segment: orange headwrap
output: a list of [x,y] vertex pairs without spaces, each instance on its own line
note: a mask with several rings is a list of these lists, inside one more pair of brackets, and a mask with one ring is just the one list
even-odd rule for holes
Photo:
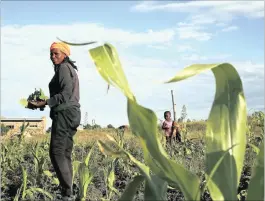
[[56,42],[52,43],[52,44],[50,48],[50,50],[55,49],[55,48],[58,49],[64,53],[68,56],[70,55],[70,49],[68,45],[62,42]]

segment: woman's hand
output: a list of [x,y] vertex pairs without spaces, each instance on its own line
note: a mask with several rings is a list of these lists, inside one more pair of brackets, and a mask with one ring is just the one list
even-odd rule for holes
[[29,101],[29,103],[33,105],[33,106],[37,108],[41,108],[45,107],[46,104],[47,106],[47,101],[46,100],[44,101],[36,101],[38,102]]
[[35,110],[38,108],[30,102],[28,102],[28,104],[26,108],[30,109]]

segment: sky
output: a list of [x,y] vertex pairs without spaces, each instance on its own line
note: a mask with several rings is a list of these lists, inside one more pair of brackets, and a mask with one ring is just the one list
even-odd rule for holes
[[[194,119],[204,119],[208,117],[215,93],[215,80],[211,71],[207,72],[177,83],[163,84],[183,68],[196,63],[218,63],[227,62],[232,64],[236,69],[241,77],[246,98],[248,111],[264,110],[264,1],[143,1],[60,1],[56,2],[48,1],[1,1],[1,116],[8,117],[37,117],[46,116],[50,127],[49,110],[48,106],[44,111],[33,111],[23,108],[19,103],[20,98],[25,98],[37,88],[41,88],[49,95],[48,84],[54,73],[52,64],[49,58],[49,48],[52,42],[57,41],[57,37],[70,42],[84,42],[97,40],[100,44],[108,42],[116,48],[126,76],[132,90],[140,104],[151,109],[156,113],[159,120],[163,120],[163,113],[166,109],[172,111],[171,90],[174,91],[177,113],[177,119],[180,115],[182,106],[185,105],[187,109],[187,118]],[[71,47],[71,59],[76,61],[80,83],[80,101],[83,124],[87,113],[88,124],[94,119],[96,123],[106,127],[110,123],[116,127],[124,124],[128,124],[126,100],[121,91],[111,86],[107,94],[107,85],[98,72],[88,53],[88,49],[96,47],[92,46]]]

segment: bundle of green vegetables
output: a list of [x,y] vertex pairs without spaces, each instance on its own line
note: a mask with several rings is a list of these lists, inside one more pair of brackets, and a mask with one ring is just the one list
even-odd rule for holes
[[[35,87],[35,91],[31,94],[29,95],[27,99],[23,98],[20,100],[20,104],[24,107],[26,108],[30,108],[30,109],[33,107],[30,107],[29,102],[34,102],[44,101],[49,98],[47,96],[46,97],[42,89],[38,90],[37,91]],[[43,111],[45,107],[45,106],[41,108],[40,107],[40,111]]]

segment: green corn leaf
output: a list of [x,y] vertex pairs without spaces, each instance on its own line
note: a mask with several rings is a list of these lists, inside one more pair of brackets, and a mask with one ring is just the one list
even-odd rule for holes
[[86,165],[87,166],[88,166],[91,156],[94,146],[95,143],[94,142],[89,152],[86,157],[84,162]]
[[115,166],[117,159],[116,157],[112,162],[111,165],[108,176],[107,181],[109,189],[117,194],[119,194],[119,192],[115,189],[114,185],[115,179]]
[[[158,200],[167,200],[167,182],[166,182],[157,176],[156,175],[152,175],[151,178],[151,182],[155,183],[156,185],[156,190],[157,190],[159,195],[161,195],[161,199]],[[153,193],[151,188],[150,187],[149,182],[145,182],[145,187],[144,200],[151,200],[149,201],[157,200]]]
[[81,46],[90,45],[98,42],[95,41],[88,42],[82,43],[73,43],[67,42],[63,40],[61,40],[61,39],[57,37],[57,39],[64,43],[65,43],[72,46]]
[[[148,184],[149,191],[151,191],[153,195],[154,200],[163,200],[163,195],[159,194],[160,193],[158,184],[153,182],[152,179],[150,172],[150,168],[144,164],[139,161],[128,152],[123,149],[120,146],[120,151],[115,151],[107,145],[101,141],[98,141],[98,143],[101,148],[100,148],[103,153],[114,155],[117,157],[122,157],[127,156],[127,158],[133,162],[139,169],[140,171],[145,177]],[[114,141],[115,145],[118,146],[118,143]]]
[[40,188],[31,187],[30,190],[31,192],[36,193],[38,192],[46,196],[52,200],[53,200],[53,196],[48,192]]
[[82,163],[79,161],[73,161],[73,182],[75,177],[75,176],[79,168],[79,165]]
[[258,147],[251,143],[248,143],[249,146],[252,147],[253,151],[257,154],[259,154],[260,149]]
[[119,201],[133,201],[133,199],[137,191],[137,189],[143,181],[144,181],[145,177],[141,175],[136,175],[138,176],[135,176],[131,182],[127,185],[125,190],[122,195],[119,199]]
[[168,182],[176,187],[179,187],[187,200],[195,200],[199,187],[199,178],[174,161],[169,159],[164,149],[162,148],[157,131],[157,118],[153,111],[147,108],[145,108],[137,104],[136,100],[129,87],[127,80],[125,76],[115,48],[109,44],[104,45],[90,50],[90,54],[101,76],[110,84],[120,89],[127,98],[128,104],[127,106],[128,110],[129,123],[134,134],[139,137],[142,145],[147,147],[148,153],[143,154],[146,156],[149,155],[151,164],[148,163],[149,166],[154,167],[156,166],[157,174]]
[[[216,171],[222,162],[224,158],[229,152],[232,149],[237,145],[233,145],[232,147],[225,151],[223,155],[219,159],[213,168],[210,174],[205,173],[206,179],[206,183],[204,187],[201,192],[204,193],[204,192],[208,186],[209,184],[213,186],[218,193],[216,193],[220,195],[222,194],[220,190],[212,180],[213,175],[217,172]],[[220,200],[224,200],[224,198],[220,196],[219,198]],[[198,198],[199,200],[199,197]]]
[[149,109],[143,107],[139,105],[135,102],[128,99],[128,114],[130,125],[132,130],[135,135],[139,136],[142,147],[145,147],[144,152],[148,150],[148,153],[144,153],[145,159],[148,164],[156,174],[168,182],[170,185],[180,189],[184,195],[187,200],[196,200],[196,196],[199,192],[199,178],[174,161],[169,158],[163,148],[158,136],[156,122],[157,122],[157,118],[153,111]]
[[[236,144],[239,144],[234,149],[230,150],[218,168],[212,179],[216,186],[208,185],[211,196],[214,200],[221,200],[222,198],[226,200],[237,200],[237,194],[236,194],[243,165],[246,143],[246,129],[247,121],[246,104],[241,80],[236,70],[231,64],[225,63],[221,64],[198,64],[192,65],[184,69],[180,72],[172,79],[167,82],[167,83],[180,81],[211,69],[215,77],[216,85],[216,90],[215,97],[207,123],[206,144],[206,173],[209,175],[216,163],[228,148]],[[215,189],[217,185],[219,189]]]
[[59,179],[57,178],[53,178],[52,181],[53,184],[58,185],[59,185]]
[[52,176],[54,175],[48,170],[44,170],[46,171],[43,171],[44,175],[45,175],[51,179],[53,184],[58,185],[59,185],[59,181],[58,178]]
[[98,141],[97,142],[98,146],[100,150],[103,154],[111,156],[115,158],[120,157],[126,157],[126,156],[123,151],[115,151],[108,146],[100,140]]
[[38,157],[38,152],[32,152],[32,153],[34,157],[34,161],[35,167],[34,165],[35,171],[35,173],[37,173],[40,165],[40,161]]
[[23,166],[21,165],[20,165],[22,170],[23,182],[22,195],[22,199],[25,199],[26,195],[27,183],[27,173]]
[[51,178],[53,177],[52,173],[48,170],[45,170],[44,172],[43,170],[44,175],[49,176],[47,177]]
[[91,182],[93,177],[94,177],[94,173],[90,173],[90,171],[88,167],[87,167],[85,163],[81,163],[79,166],[78,173],[79,171],[79,177],[80,183],[79,181],[80,188],[79,186],[80,190],[80,195],[81,199],[85,200],[87,194],[87,190],[88,186]]
[[26,192],[26,194],[30,199],[32,201],[36,200],[34,198],[34,191],[33,193],[31,189],[27,189]]
[[260,146],[260,151],[258,155],[256,160],[256,164],[254,169],[252,172],[252,174],[248,189],[247,196],[247,201],[259,201],[264,200],[264,141]]
[[105,45],[94,48],[89,51],[92,58],[100,74],[105,80],[107,83],[119,88],[120,88],[124,95],[130,99],[134,99],[134,97],[131,91],[127,80],[123,71],[122,66],[118,57],[118,54],[115,49],[111,44],[103,44]]

